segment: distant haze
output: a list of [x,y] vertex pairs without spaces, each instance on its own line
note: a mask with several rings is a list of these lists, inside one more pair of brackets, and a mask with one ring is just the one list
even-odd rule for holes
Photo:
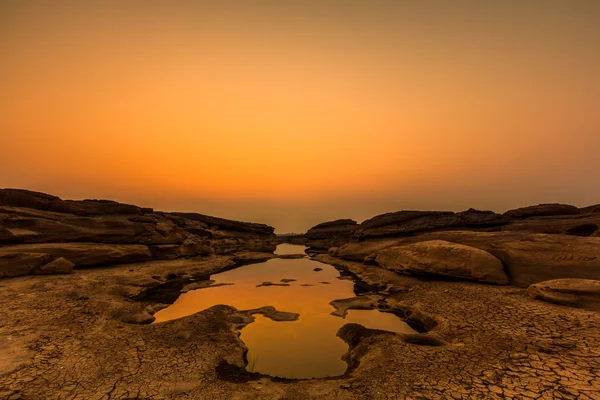
[[365,219],[379,213],[404,209],[464,210],[470,207],[499,211],[540,202],[563,202],[581,206],[600,202],[600,2],[583,0],[481,1],[208,1],[14,1],[0,2],[0,187],[19,187],[51,193],[64,198],[107,198],[168,211],[190,211],[274,225],[278,232],[303,232],[320,221],[342,218]]

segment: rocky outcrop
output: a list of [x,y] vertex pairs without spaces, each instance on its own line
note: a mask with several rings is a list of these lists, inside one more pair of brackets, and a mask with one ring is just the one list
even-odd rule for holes
[[586,207],[580,209],[581,214],[600,214],[600,204],[595,204],[597,205],[594,205]]
[[[274,228],[264,224],[246,222],[242,222],[215,217],[208,216],[196,213],[181,213],[169,213],[169,216],[173,216],[183,218],[186,220],[202,224],[201,226],[208,228],[209,226],[214,230],[248,233],[255,235],[269,236],[274,234]],[[185,222],[185,224],[189,224],[189,222]]]
[[559,234],[582,236],[592,236],[597,232],[600,225],[600,214],[584,213],[578,214],[554,216],[541,216],[531,217],[524,219],[515,219],[511,223],[501,227],[501,230],[510,231],[520,231],[534,233]]
[[170,244],[183,242],[189,234],[169,220],[159,215],[146,216],[146,220],[141,216],[131,218],[131,215],[115,214],[109,214],[102,216],[84,216],[25,208],[5,207],[0,206],[0,225],[13,235],[4,239],[1,243],[41,243],[64,242],[86,242],[132,244]]
[[52,256],[44,253],[12,252],[7,252],[5,253],[0,253],[0,278],[16,276],[28,274],[40,267],[52,261]]
[[347,242],[358,227],[358,225],[356,221],[349,219],[340,219],[338,220],[326,222],[319,224],[308,230],[304,236],[307,239],[311,249],[315,249],[326,250],[331,247]]
[[503,264],[508,277],[511,283],[519,286],[526,287],[532,284],[554,279],[567,278],[600,279],[600,237],[582,237],[565,235],[533,234],[526,232],[509,231],[491,232],[463,231],[441,231],[426,233],[409,237],[381,240],[371,240],[346,244],[340,247],[337,254],[343,258],[356,261],[363,261],[367,254],[379,253],[384,249],[394,246],[400,246],[433,240],[441,240],[473,247],[486,251],[500,260]]
[[127,245],[111,244],[89,243],[46,243],[44,244],[28,244],[0,247],[0,257],[9,254],[22,254],[26,255],[34,253],[48,255],[50,255],[53,259],[61,257],[71,262],[78,267],[87,267],[138,262],[151,260],[152,256],[147,246],[141,245]]
[[63,200],[58,197],[48,194],[20,189],[0,189],[0,206],[5,206],[26,208],[63,213],[89,216],[94,215],[121,214],[140,214],[144,211],[153,211],[150,209],[143,209],[133,205],[120,203],[108,200],[83,200],[79,201],[67,200]]
[[533,298],[557,304],[600,311],[600,280],[574,279],[558,279],[539,283],[530,286],[527,291],[528,295]]
[[[63,273],[72,269],[71,262],[76,268],[120,263],[137,262],[153,259],[163,260],[184,257],[206,256],[214,253],[229,254],[243,250],[273,252],[278,242],[274,234],[274,228],[263,224],[240,222],[194,213],[172,213],[156,212],[151,209],[107,200],[64,200],[48,194],[17,189],[0,189],[0,254],[23,254],[19,261],[4,266],[0,276],[16,276],[31,273]],[[43,262],[34,260],[40,253],[51,257]],[[65,260],[46,266],[48,262],[61,257]],[[37,256],[25,256],[31,252]]]
[[474,280],[487,283],[505,284],[509,283],[500,260],[485,251],[472,247],[440,240],[431,240],[403,246],[395,246],[384,249],[376,253],[375,262],[381,267],[401,273],[412,275],[439,276]]
[[551,204],[543,204],[510,210],[504,213],[505,216],[512,218],[524,218],[544,216],[571,215],[579,214],[580,210],[576,206],[556,203]]
[[356,231],[355,236],[360,239],[372,237],[399,236],[431,231],[447,229],[481,228],[486,227],[500,226],[510,222],[510,218],[495,213],[490,211],[482,211],[471,209],[460,213],[437,211],[401,211],[380,215],[367,220],[360,224],[360,228]]

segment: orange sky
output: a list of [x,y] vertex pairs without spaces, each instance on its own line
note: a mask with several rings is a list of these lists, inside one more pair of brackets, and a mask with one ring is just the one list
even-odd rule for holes
[[323,220],[345,217],[361,220],[381,212],[410,208],[456,210],[472,207],[500,210],[531,203],[561,201],[581,205],[600,202],[600,100],[600,3],[592,1],[404,1],[309,1],[208,2],[16,1],[0,2],[0,187],[18,187],[54,193],[64,198],[110,198],[165,210],[196,211],[230,218],[265,222],[276,226],[278,232],[302,231]]

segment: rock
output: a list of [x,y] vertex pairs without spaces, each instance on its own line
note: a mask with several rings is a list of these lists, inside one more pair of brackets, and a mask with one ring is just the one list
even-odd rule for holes
[[208,216],[196,213],[186,213],[177,212],[168,214],[172,216],[181,217],[186,219],[203,223],[203,226],[210,226],[220,230],[244,233],[250,233],[254,235],[271,236],[275,237],[274,232],[275,228],[264,224],[236,221],[215,217]]
[[357,222],[349,219],[338,219],[340,220],[331,221],[319,224],[308,230],[304,236],[308,241],[311,248],[315,249],[326,250],[348,241],[358,227]]
[[313,269],[313,271],[318,272],[324,270],[322,268],[318,267],[317,267]]
[[586,207],[580,209],[580,212],[583,214],[600,214],[600,204],[595,204],[597,205],[594,205]]
[[140,312],[127,313],[122,316],[121,320],[126,323],[142,325],[143,324],[150,324],[155,321],[155,317],[146,311],[142,311]]
[[280,282],[287,283],[291,282],[295,282],[297,280],[295,279],[281,279]]
[[324,239],[329,238],[333,236],[343,236],[347,237],[351,236],[352,231],[358,227],[357,222],[353,220],[349,219],[340,219],[338,220],[321,223],[308,230],[304,236],[309,239]]
[[397,236],[444,229],[463,229],[469,227],[476,228],[498,226],[506,224],[511,221],[508,217],[494,213],[490,211],[481,211],[470,209],[460,213],[436,211],[402,211],[383,214],[372,218],[361,223],[360,227],[355,233],[355,237],[361,239],[372,237]]
[[379,239],[377,240],[358,242],[350,242],[340,247],[337,253],[337,256],[343,259],[362,262],[367,260],[370,264],[374,260],[375,256],[378,251],[392,246],[404,244],[404,240],[400,239]]
[[528,287],[527,292],[530,297],[552,303],[563,305],[600,311],[600,280],[576,279],[558,279],[537,283]]
[[433,276],[442,276],[475,280],[488,283],[505,284],[509,283],[500,260],[485,251],[476,248],[440,240],[418,242],[410,245],[392,247],[379,251],[375,259],[376,263],[384,268],[405,274]]
[[162,260],[168,260],[175,259],[181,256],[180,247],[182,246],[175,244],[167,244],[163,245],[152,245],[148,246],[151,253],[153,259]]
[[43,265],[36,269],[32,271],[35,274],[64,274],[71,273],[75,265],[75,264],[68,260],[62,257],[59,257],[52,261],[47,264]]
[[0,243],[9,243],[13,242],[15,237],[13,233],[7,229],[1,226],[0,227]]
[[184,241],[179,250],[179,254],[183,256],[209,255],[214,253],[214,249],[212,248],[208,239],[205,239],[195,235],[189,235],[187,239]]
[[35,269],[50,262],[53,258],[50,254],[37,252],[15,251],[5,251],[6,248],[0,248],[0,278],[7,277],[11,277],[29,274]]
[[274,321],[297,321],[300,315],[296,313],[288,312],[277,311],[274,307],[270,306],[264,306],[257,309],[249,310],[245,312],[250,315],[257,314],[261,314],[266,317]]
[[575,226],[566,230],[565,233],[569,235],[582,236],[586,237],[591,236],[593,234],[598,231],[599,227],[597,224],[587,223],[588,224],[583,224]]
[[580,210],[576,206],[556,203],[551,204],[543,204],[515,209],[507,211],[503,215],[513,218],[526,218],[538,216],[572,215],[579,214]]
[[[480,232],[474,231],[441,231],[426,233],[414,236],[389,240],[372,240],[348,245],[354,257],[364,254],[366,249],[379,248],[385,248],[432,240],[441,240],[473,247],[486,251],[501,260],[505,267],[507,276],[512,284],[523,287],[527,287],[532,284],[549,280],[563,278],[600,279],[600,237],[582,237],[566,235],[535,234],[519,231]],[[340,249],[340,254],[344,254],[344,246]]]
[[289,284],[285,283],[279,283],[267,282],[263,282],[260,284],[255,286],[258,287],[277,286],[290,286]]
[[[50,255],[54,258],[62,257],[73,263],[78,267],[86,267],[147,261],[152,258],[151,254],[147,246],[141,245],[124,245],[110,244],[88,243],[49,243],[45,244],[28,244],[0,247],[0,258],[6,254],[17,253],[40,253],[46,255]],[[48,263],[51,260],[48,260],[38,266]]]
[[134,244],[169,244],[182,243],[189,234],[165,218],[157,216],[156,223],[133,222],[127,215],[85,216],[24,208],[17,208],[0,206],[0,226],[10,231],[14,236],[9,243],[41,243],[64,242],[84,242]]
[[343,299],[339,299],[329,302],[336,310],[330,314],[336,316],[345,318],[349,309],[358,310],[371,310],[377,308],[377,302],[384,297],[370,294],[370,296],[360,296],[349,298]]
[[515,219],[509,224],[502,226],[500,229],[504,231],[519,231],[533,233],[556,234],[563,234],[581,236],[591,236],[599,230],[597,228],[600,224],[600,214],[574,214],[572,215],[546,216],[530,217],[523,219]]
[[68,200],[63,200],[58,197],[43,193],[30,191],[21,189],[0,189],[0,206],[21,207],[29,208],[39,210],[82,215],[130,214],[142,214],[142,208],[133,205],[120,203],[108,200],[84,200],[80,201]]

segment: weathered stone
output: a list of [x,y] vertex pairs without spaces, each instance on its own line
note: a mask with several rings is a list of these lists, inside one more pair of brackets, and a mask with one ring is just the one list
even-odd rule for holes
[[482,211],[471,209],[460,213],[437,211],[402,211],[384,214],[372,218],[361,223],[360,228],[355,232],[355,237],[361,238],[392,236],[398,236],[443,229],[462,229],[471,227],[476,228],[498,226],[505,224],[511,221],[508,217],[488,211]]
[[530,285],[527,291],[530,297],[553,303],[575,307],[591,309],[600,311],[600,280],[576,279],[558,279]]
[[17,251],[7,251],[6,248],[0,248],[0,278],[5,277],[10,277],[24,275],[28,274],[35,269],[51,261],[53,257],[50,254],[37,252]]
[[68,200],[63,200],[58,197],[47,194],[20,189],[0,189],[0,206],[21,207],[30,208],[40,210],[81,215],[131,214],[142,214],[141,208],[133,205],[120,203],[108,200],[84,200],[80,201]]
[[526,287],[534,283],[555,279],[564,278],[600,279],[600,237],[582,237],[567,235],[533,234],[521,231],[477,232],[479,231],[441,231],[424,233],[416,236],[383,240],[370,240],[363,242],[350,243],[341,247],[339,253],[340,257],[351,260],[362,261],[361,256],[378,252],[385,248],[433,240],[441,240],[473,247],[486,251],[499,259],[504,264],[506,273],[511,283],[522,287]]
[[[104,265],[118,264],[138,262],[150,260],[152,257],[148,247],[143,245],[123,245],[91,243],[49,243],[45,244],[28,244],[0,247],[0,258],[7,254],[18,253],[40,253],[46,255],[51,255],[53,258],[62,257],[72,262],[78,267],[86,267]],[[49,259],[38,266],[48,263]]]
[[577,207],[570,205],[555,203],[551,204],[543,204],[510,210],[504,213],[504,215],[513,218],[526,218],[538,216],[572,215],[581,213]]
[[391,247],[378,252],[375,261],[381,267],[406,274],[442,276],[475,280],[488,283],[508,284],[508,280],[504,272],[501,261],[492,255],[480,249],[439,240],[415,243],[410,245]]
[[139,325],[146,324],[150,324],[155,321],[155,317],[146,311],[127,313],[122,316],[121,320],[126,323]]
[[59,257],[52,261],[33,270],[33,274],[62,274],[71,273],[76,264],[62,257]]

